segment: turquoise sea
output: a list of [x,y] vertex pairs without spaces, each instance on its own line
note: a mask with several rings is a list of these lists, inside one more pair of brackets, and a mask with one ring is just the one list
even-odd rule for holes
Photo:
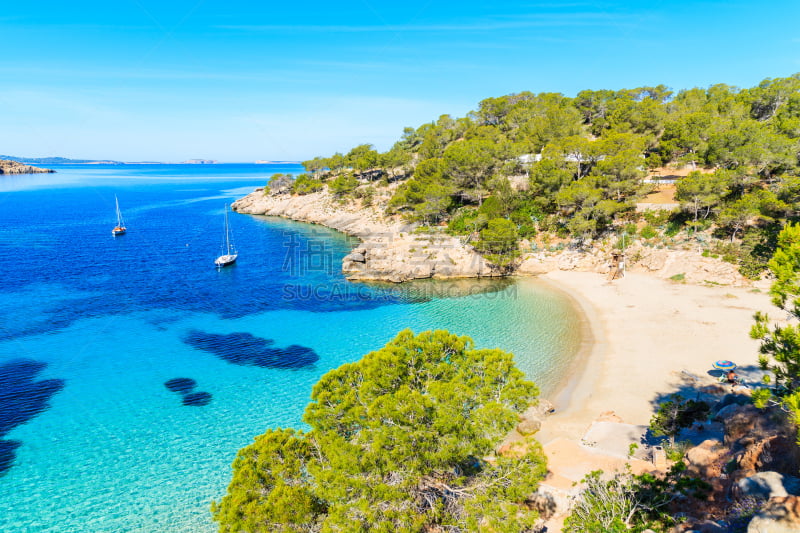
[[[338,268],[354,241],[329,229],[279,219],[230,214],[230,224],[240,258],[235,265],[218,271],[212,264],[221,247],[224,205],[254,190],[274,172],[299,172],[297,165],[192,165],[56,166],[57,174],[0,177],[0,467],[0,532],[214,532],[208,504],[224,494],[235,453],[270,426],[302,427],[301,417],[312,387],[323,373],[382,346],[404,327],[419,331],[441,327],[474,338],[478,347],[497,347],[513,352],[520,367],[547,393],[555,391],[579,345],[576,311],[564,296],[533,280],[474,280],[393,285],[347,283]],[[129,233],[113,238],[115,194],[125,218]],[[191,390],[172,392],[164,384],[177,377],[195,380]]]

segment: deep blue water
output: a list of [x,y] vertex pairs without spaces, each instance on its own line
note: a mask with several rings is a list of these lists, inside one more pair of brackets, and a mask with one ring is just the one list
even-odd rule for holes
[[[58,174],[0,177],[0,531],[212,531],[208,503],[223,494],[236,451],[270,426],[302,426],[301,415],[314,383],[328,370],[380,347],[402,329],[444,328],[473,337],[479,346],[498,347],[515,352],[520,367],[547,390],[555,388],[579,342],[570,326],[575,312],[562,296],[535,282],[494,281],[426,282],[397,286],[347,283],[338,269],[354,241],[326,228],[270,218],[230,214],[230,225],[240,257],[235,265],[217,271],[213,264],[223,237],[224,205],[262,185],[273,172],[297,172],[300,167],[269,165],[187,165],[83,166],[57,166]],[[115,194],[125,218],[128,234],[113,238]]]

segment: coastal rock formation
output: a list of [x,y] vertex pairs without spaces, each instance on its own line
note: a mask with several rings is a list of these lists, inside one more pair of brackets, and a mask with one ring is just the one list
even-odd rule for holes
[[0,160],[0,174],[23,174],[46,173],[54,173],[55,171],[51,169],[45,169],[31,166],[8,160]]
[[[652,247],[635,243],[626,249],[626,271],[652,274],[663,279],[669,279],[679,275],[685,283],[699,284],[708,283],[717,285],[746,286],[752,283],[739,273],[738,266],[712,257],[704,257],[696,251],[691,249],[679,250]],[[537,251],[524,254],[517,270],[521,274],[537,275],[557,270],[591,272],[606,274],[612,270],[612,250],[610,246],[590,246],[581,250]]]
[[459,238],[444,234],[414,234],[414,226],[385,216],[378,209],[352,204],[340,204],[327,191],[295,196],[285,194],[265,195],[262,188],[232,204],[232,209],[240,213],[257,215],[278,216],[304,222],[319,224],[359,238],[363,242],[343,259],[342,268],[350,280],[374,280],[398,282],[427,278],[467,278],[500,276],[499,272],[469,246]]
[[[426,278],[457,278],[496,277],[504,274],[489,263],[467,243],[468,239],[437,232],[418,233],[414,231],[417,226],[386,215],[383,208],[392,190],[382,191],[387,197],[371,206],[363,206],[359,201],[339,202],[326,190],[304,195],[291,195],[284,187],[267,194],[261,188],[232,204],[233,210],[246,214],[276,216],[325,226],[359,238],[363,242],[343,259],[342,269],[350,280],[369,280],[398,282]],[[740,274],[737,266],[712,257],[704,257],[688,244],[682,249],[667,249],[636,242],[626,248],[625,267],[627,271],[648,273],[663,279],[678,277],[685,283],[746,286],[752,283]],[[579,249],[536,250],[522,254],[514,273],[525,275],[537,275],[559,270],[593,272],[607,274],[612,270],[613,242],[597,241]],[[524,240],[522,249],[533,245]]]

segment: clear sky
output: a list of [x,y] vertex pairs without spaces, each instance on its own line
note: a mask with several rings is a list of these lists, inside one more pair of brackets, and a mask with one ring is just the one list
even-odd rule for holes
[[483,98],[522,91],[559,92],[572,97],[581,89],[617,89],[662,83],[676,90],[722,83],[748,88],[768,77],[784,77],[800,71],[800,0],[748,1],[505,2],[430,0],[356,0],[286,2],[231,0],[39,0],[0,2],[0,153],[27,157],[58,156],[99,159],[178,161],[194,157],[224,161],[299,160],[343,150],[367,141],[384,151],[399,137],[404,126],[417,126],[445,114],[464,116]]

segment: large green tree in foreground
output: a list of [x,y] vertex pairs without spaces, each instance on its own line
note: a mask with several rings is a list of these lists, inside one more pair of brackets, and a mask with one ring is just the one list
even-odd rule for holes
[[416,334],[406,329],[383,348],[326,374],[315,386],[303,419],[312,428],[307,432],[284,429],[271,430],[240,451],[233,465],[234,477],[223,500],[211,508],[222,532],[356,531],[411,532],[432,530],[516,532],[532,530],[536,514],[524,504],[547,470],[539,446],[532,442],[508,456],[494,455],[494,446],[518,422],[518,414],[534,400],[538,391],[513,364],[513,355],[496,349],[474,349],[471,339],[440,331]]

